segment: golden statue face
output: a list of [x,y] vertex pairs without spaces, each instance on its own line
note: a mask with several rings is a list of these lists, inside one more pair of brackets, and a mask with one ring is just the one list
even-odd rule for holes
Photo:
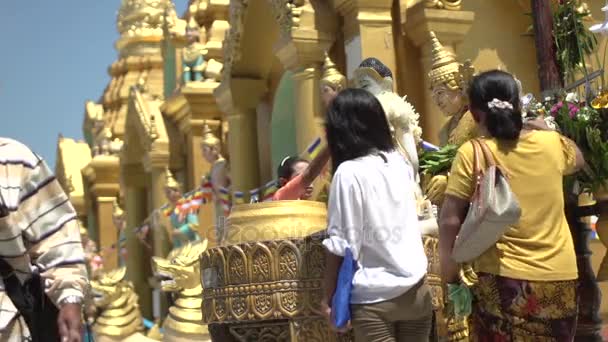
[[132,286],[128,282],[123,280],[126,273],[126,268],[122,267],[103,274],[99,278],[98,280],[92,280],[91,283],[92,292],[95,306],[99,308],[103,308],[122,297],[123,293],[127,292],[128,288]]
[[169,201],[174,204],[175,203],[181,199],[182,195],[181,191],[178,189],[173,188],[169,187],[165,187],[165,195],[168,201]]
[[432,87],[432,97],[434,102],[441,110],[444,115],[449,116],[460,114],[464,109],[466,102],[464,95],[461,89],[452,89],[445,84],[439,84]]
[[161,290],[165,292],[178,292],[185,290],[194,289],[201,286],[200,267],[200,255],[207,249],[207,239],[200,242],[189,243],[182,247],[171,251],[167,258],[153,257],[152,261],[153,271],[156,276],[161,280]]
[[202,144],[202,152],[203,156],[207,162],[212,163],[213,163],[219,159],[220,155],[218,148],[215,146],[211,146],[207,144]]
[[321,97],[324,108],[328,108],[331,102],[337,95],[342,89],[335,89],[328,84],[326,83],[322,83],[321,86]]

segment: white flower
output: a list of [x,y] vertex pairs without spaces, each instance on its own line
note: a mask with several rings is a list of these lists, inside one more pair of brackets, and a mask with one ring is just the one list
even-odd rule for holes
[[546,96],[544,100],[547,102],[551,101],[552,98],[549,96],[547,98]]
[[557,124],[552,116],[546,116],[545,115],[544,120],[548,127],[552,129],[553,130],[557,130]]
[[574,92],[571,92],[567,94],[565,100],[568,102],[578,102],[579,100],[578,94]]

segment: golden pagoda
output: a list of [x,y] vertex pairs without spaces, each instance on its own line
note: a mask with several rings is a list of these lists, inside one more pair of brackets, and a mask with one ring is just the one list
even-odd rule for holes
[[[68,189],[82,219],[87,219],[89,232],[101,250],[118,245],[118,231],[112,219],[112,205],[117,198],[123,205],[126,221],[126,279],[133,283],[144,318],[163,320],[168,308],[158,280],[152,276],[151,257],[166,257],[170,249],[169,222],[162,210],[167,202],[164,189],[168,169],[185,193],[199,188],[215,166],[202,155],[207,137],[214,137],[213,143],[220,143],[228,196],[244,192],[244,202],[249,203],[249,192],[272,180],[277,166],[285,156],[298,154],[322,134],[323,112],[320,96],[322,82],[349,80],[362,59],[375,56],[392,70],[394,90],[414,105],[421,118],[424,140],[437,144],[443,116],[432,100],[430,73],[444,62],[441,77],[450,77],[454,66],[469,59],[477,70],[500,68],[516,74],[526,92],[539,92],[534,40],[522,34],[532,21],[522,13],[529,11],[529,1],[442,0],[368,1],[342,0],[326,1],[294,0],[190,0],[184,15],[179,16],[171,0],[122,0],[117,18],[118,39],[116,43],[117,59],[108,69],[111,79],[98,101],[86,101],[83,128],[86,144],[59,138],[57,171],[61,184]],[[203,314],[213,336],[214,327],[236,327],[242,338],[254,336],[269,323],[278,335],[296,341],[336,339],[316,312],[322,272],[320,240],[310,236],[322,231],[326,207],[318,202],[246,204],[234,206],[228,219],[212,201],[199,208],[199,236],[208,238],[208,248],[200,260],[203,279]],[[218,217],[226,218],[223,244],[214,235]],[[118,267],[118,252],[103,262],[107,272]],[[437,44],[442,44],[443,60],[431,60]],[[135,234],[142,225],[150,226],[149,236],[143,238]],[[242,232],[245,224],[253,225],[254,238]],[[592,12],[603,3],[597,0],[587,2]],[[253,273],[253,263],[269,266]],[[298,231],[294,222],[309,227]],[[276,282],[281,288],[269,287]]]

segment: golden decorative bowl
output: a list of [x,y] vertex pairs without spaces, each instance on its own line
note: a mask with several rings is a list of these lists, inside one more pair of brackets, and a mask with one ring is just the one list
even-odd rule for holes
[[275,201],[260,203],[235,205],[232,209],[231,213],[227,220],[223,245],[229,245],[247,242],[280,240],[287,239],[301,239],[326,229],[327,221],[327,212],[325,204],[320,202],[299,200],[295,201]]

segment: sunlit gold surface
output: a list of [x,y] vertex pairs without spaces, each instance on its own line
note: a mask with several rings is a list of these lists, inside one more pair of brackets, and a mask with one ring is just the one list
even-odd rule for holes
[[[228,224],[228,233],[232,233],[229,244],[206,251],[201,258],[201,270],[204,282],[203,305],[204,318],[210,324],[222,323],[224,327],[229,327],[231,334],[241,340],[258,340],[267,335],[268,340],[315,341],[333,341],[337,338],[330,330],[320,315],[320,302],[323,293],[322,280],[325,267],[325,252],[321,242],[324,236],[320,231],[326,226],[326,210],[323,203],[304,201],[279,201],[237,206],[231,215]],[[249,235],[245,236],[247,226]]]
[[302,238],[326,229],[326,218],[327,210],[323,203],[311,201],[273,201],[263,203],[234,205],[226,224],[226,237],[224,241],[224,245],[246,242]]
[[92,290],[94,295],[95,304],[101,312],[93,326],[96,341],[156,341],[146,337],[140,333],[143,331],[143,322],[141,313],[139,309],[137,296],[134,291],[132,284],[124,279],[127,269],[123,267],[101,275],[98,280],[91,281]]
[[169,308],[169,314],[163,324],[164,332],[163,341],[175,342],[186,341],[210,341],[207,326],[203,323],[202,310],[202,291],[199,256],[207,249],[207,239],[200,242],[187,244],[180,248],[172,250],[166,259],[158,257],[153,257],[153,268],[156,275],[161,278],[161,291],[176,293],[175,304]]
[[321,81],[322,85],[327,85],[336,91],[339,91],[346,88],[347,84],[346,77],[340,73],[335,64],[326,53],[325,56],[325,60],[323,66],[323,73],[321,77]]

